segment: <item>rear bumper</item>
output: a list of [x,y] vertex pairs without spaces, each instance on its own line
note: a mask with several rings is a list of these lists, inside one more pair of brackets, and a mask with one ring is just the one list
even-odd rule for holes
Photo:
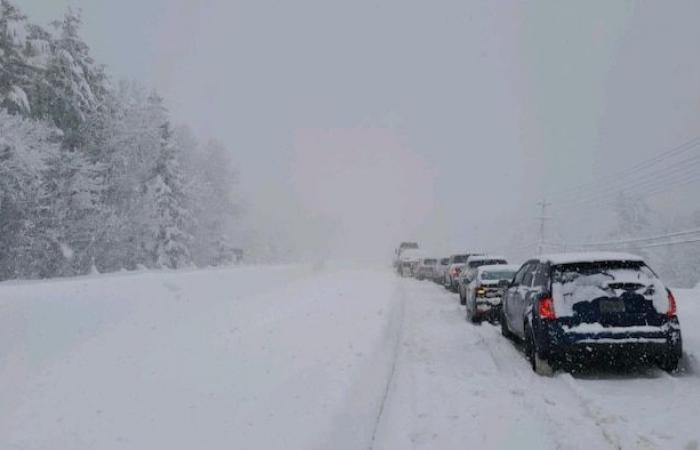
[[543,356],[552,361],[577,360],[593,360],[598,359],[610,361],[648,360],[652,362],[671,357],[680,358],[682,353],[682,342],[680,328],[676,319],[672,319],[660,326],[613,327],[595,331],[577,330],[576,327],[568,328],[555,321],[540,321],[539,330],[535,331],[538,342],[538,346]]

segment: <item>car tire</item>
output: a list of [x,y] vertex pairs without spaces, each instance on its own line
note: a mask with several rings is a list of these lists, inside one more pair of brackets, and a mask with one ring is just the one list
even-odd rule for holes
[[669,356],[661,360],[658,365],[664,371],[669,373],[674,372],[678,369],[679,361],[680,357],[673,355],[675,356]]
[[549,361],[542,357],[538,351],[536,342],[534,338],[534,333],[532,329],[533,328],[526,324],[525,333],[525,351],[534,372],[541,376],[552,376],[554,372]]
[[467,319],[473,324],[480,324],[481,321],[479,317],[475,314],[474,315],[474,311],[469,308],[468,304],[466,308],[467,312]]
[[503,308],[501,308],[500,315],[499,319],[501,327],[501,332],[502,336],[509,340],[514,340],[514,336],[508,327],[507,321],[505,317],[505,312],[504,314]]
[[465,304],[466,306],[466,297],[462,295],[462,292],[460,288],[459,291],[460,305],[464,306]]

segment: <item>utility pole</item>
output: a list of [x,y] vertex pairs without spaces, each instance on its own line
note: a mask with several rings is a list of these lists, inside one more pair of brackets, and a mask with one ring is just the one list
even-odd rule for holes
[[546,208],[552,204],[544,199],[537,204],[541,207],[541,215],[537,218],[540,222],[539,232],[538,247],[538,255],[542,255],[544,249],[545,241],[545,229],[546,221],[550,219],[550,218],[546,216]]

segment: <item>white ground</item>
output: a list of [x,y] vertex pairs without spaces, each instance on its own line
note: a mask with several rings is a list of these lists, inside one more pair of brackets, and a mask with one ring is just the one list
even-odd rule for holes
[[700,437],[700,290],[675,290],[687,354],[683,373],[671,376],[655,369],[627,373],[557,374],[553,379],[534,376],[518,347],[502,338],[496,326],[467,324],[456,296],[430,283],[397,278],[389,271],[286,266],[241,268],[187,272],[123,274],[47,282],[0,284],[0,449],[80,450],[85,449],[334,449],[581,448],[698,448]]

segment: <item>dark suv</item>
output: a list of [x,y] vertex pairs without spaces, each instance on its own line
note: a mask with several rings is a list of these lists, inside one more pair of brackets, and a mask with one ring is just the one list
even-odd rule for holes
[[605,362],[642,362],[656,364],[666,371],[675,370],[682,355],[682,342],[674,297],[642,259],[632,255],[609,253],[583,253],[575,255],[551,255],[530,260],[521,266],[504,295],[500,319],[503,336],[524,340],[526,353],[536,373],[547,374],[559,367],[581,365],[596,359]]

